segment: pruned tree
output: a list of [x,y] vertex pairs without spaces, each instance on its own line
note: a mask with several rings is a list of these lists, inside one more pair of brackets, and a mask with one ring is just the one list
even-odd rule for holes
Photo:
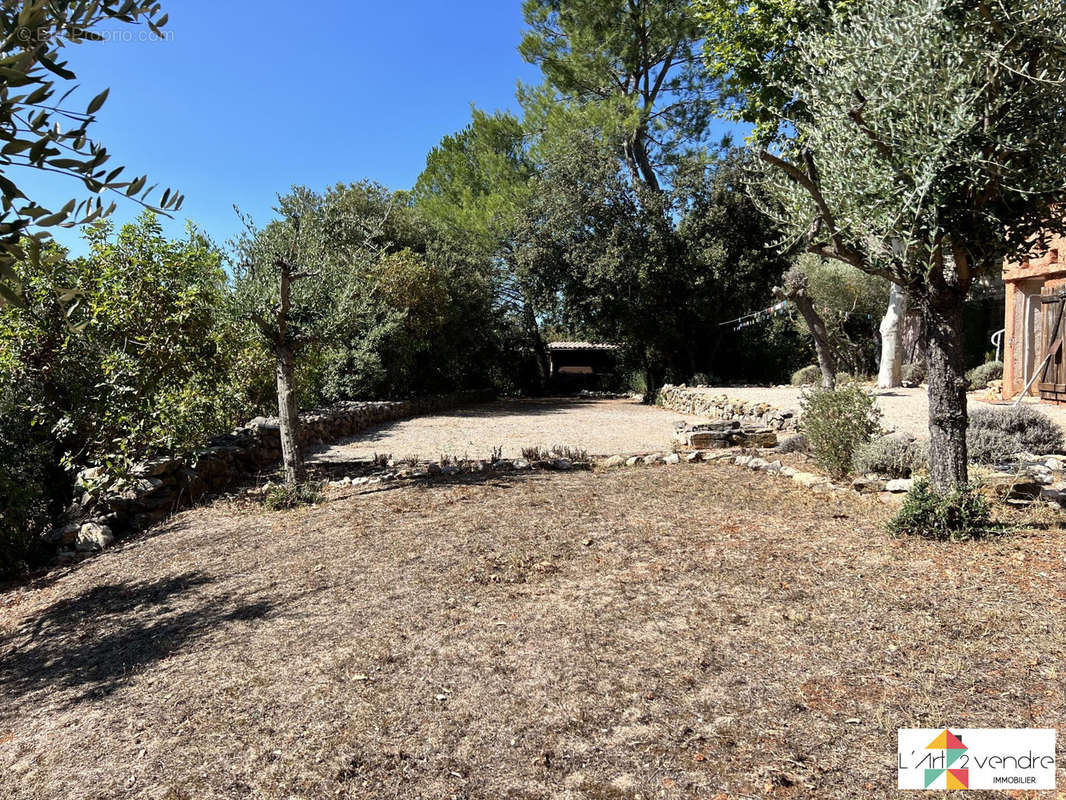
[[[49,228],[78,226],[109,215],[116,204],[105,204],[104,195],[111,193],[130,199],[156,212],[179,210],[183,196],[169,188],[156,200],[149,200],[156,190],[146,176],[123,179],[124,168],[109,166],[110,152],[90,136],[90,129],[109,92],[100,92],[81,110],[65,104],[77,85],[59,95],[63,82],[75,81],[76,75],[61,57],[65,45],[99,41],[104,37],[94,29],[109,21],[131,24],[144,23],[157,36],[168,19],[155,0],[10,0],[0,8],[0,244],[0,304],[21,302],[21,287],[14,265],[27,260],[37,262]],[[26,184],[15,172],[22,168],[60,174],[81,182],[93,196],[79,202],[74,198],[58,209],[49,209],[28,195]]]
[[979,271],[997,269],[1006,255],[1029,253],[1066,227],[1066,131],[1062,100],[1066,86],[1066,34],[1060,0],[889,0],[854,8],[827,33],[800,37],[795,51],[802,56],[791,91],[801,98],[804,112],[789,119],[774,143],[761,151],[764,191],[772,199],[767,208],[789,232],[785,246],[802,248],[890,280],[905,289],[923,319],[929,352],[929,408],[931,483],[942,494],[967,481],[966,406],[962,334],[962,305]]

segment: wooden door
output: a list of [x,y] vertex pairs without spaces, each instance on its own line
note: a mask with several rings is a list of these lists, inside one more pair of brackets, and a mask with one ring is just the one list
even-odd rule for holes
[[[1042,312],[1042,340],[1037,362],[1040,373],[1038,384],[1041,399],[1057,402],[1066,402],[1066,363],[1064,363],[1063,332],[1066,325],[1066,316],[1063,312],[1066,305],[1066,298],[1059,288],[1050,288],[1045,286],[1042,290],[1041,304]],[[1047,357],[1050,352],[1051,356],[1043,367],[1039,366]]]

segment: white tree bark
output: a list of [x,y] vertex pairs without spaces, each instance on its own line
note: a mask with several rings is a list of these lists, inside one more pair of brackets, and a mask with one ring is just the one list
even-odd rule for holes
[[905,291],[897,283],[892,283],[886,313],[880,325],[882,348],[877,388],[894,388],[901,386],[901,367],[903,352],[902,322],[906,312],[907,300]]

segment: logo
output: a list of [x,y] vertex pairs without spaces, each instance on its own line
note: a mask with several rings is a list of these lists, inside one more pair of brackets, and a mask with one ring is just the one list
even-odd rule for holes
[[1052,729],[899,729],[898,734],[898,789],[951,790],[1021,789],[1040,790],[1055,788],[1055,765],[1056,731]]

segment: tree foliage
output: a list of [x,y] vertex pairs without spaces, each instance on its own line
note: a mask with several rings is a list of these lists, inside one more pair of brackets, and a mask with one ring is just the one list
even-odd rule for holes
[[1044,0],[962,2],[958,0],[889,0],[836,15],[828,33],[809,33],[796,38],[796,81],[785,89],[801,100],[803,112],[792,115],[775,144],[759,154],[766,166],[761,186],[772,200],[767,207],[786,231],[785,242],[903,285],[923,316],[929,342],[931,480],[937,492],[966,482],[965,365],[962,342],[962,305],[980,270],[995,270],[1008,254],[1026,254],[1066,228],[1062,202],[1066,193],[1066,137],[1061,100],[1066,83],[1066,38],[1060,1]]
[[[116,232],[108,223],[97,223],[87,232],[89,254],[74,259],[52,244],[37,263],[21,262],[15,272],[24,289],[24,303],[0,308],[0,510],[0,573],[13,566],[31,548],[38,532],[68,500],[74,471],[97,463],[122,473],[132,461],[163,453],[186,452],[233,425],[246,408],[244,385],[258,361],[243,345],[244,338],[225,313],[226,284],[219,251],[194,227],[183,240],[166,240],[156,219],[150,214]],[[64,305],[52,287],[69,286],[78,300]]]
[[825,33],[833,22],[833,13],[844,14],[856,4],[857,0],[693,0],[702,35],[708,73],[720,86],[719,110],[736,120],[741,120],[755,125],[755,140],[762,140],[775,134],[782,119],[804,115],[803,98],[791,90],[803,68],[802,37]]
[[524,0],[523,9],[528,28],[518,49],[526,60],[540,67],[545,83],[537,89],[526,88],[521,94],[528,128],[550,138],[555,128],[598,130],[619,143],[631,179],[658,190],[661,176],[676,167],[681,157],[702,146],[711,107],[712,91],[700,66],[697,27],[688,0]]
[[[110,155],[104,146],[90,137],[90,128],[107,97],[106,90],[97,95],[81,110],[64,104],[76,86],[58,97],[62,83],[77,79],[67,62],[61,60],[64,46],[102,40],[95,28],[108,21],[132,24],[143,22],[158,36],[167,19],[159,3],[149,0],[82,2],[76,0],[12,0],[0,10],[0,127],[0,304],[22,301],[15,264],[39,257],[41,244],[51,227],[84,224],[108,215],[115,204],[105,205],[102,193],[111,192],[147,205],[156,188],[149,185],[147,175],[125,180],[123,167],[109,166]],[[19,167],[61,174],[80,181],[93,196],[80,202],[72,199],[59,209],[48,209],[27,195],[15,172]],[[176,210],[182,205],[182,195],[167,188],[154,204],[155,210]]]
[[647,396],[652,397],[665,379],[688,380],[698,372],[720,371],[737,339],[715,323],[742,303],[767,303],[771,286],[785,263],[766,246],[771,234],[764,220],[734,184],[741,176],[736,164],[728,160],[709,173],[700,165],[680,170],[670,191],[657,191],[627,180],[610,145],[591,138],[577,138],[563,155],[544,166],[534,185],[534,196],[520,238],[519,263],[537,290],[540,301],[562,328],[582,331],[595,338],[623,344],[627,362],[644,373]]

